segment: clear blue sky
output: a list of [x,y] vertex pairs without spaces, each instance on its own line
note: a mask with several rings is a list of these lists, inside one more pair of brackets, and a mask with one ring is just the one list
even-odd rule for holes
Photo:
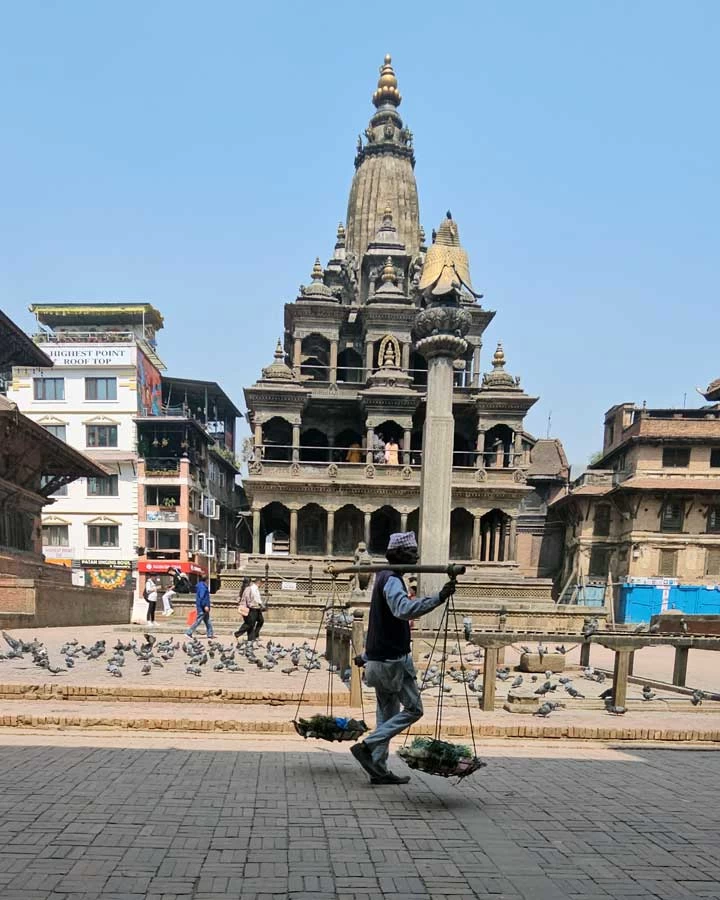
[[338,220],[344,219],[356,139],[371,114],[370,98],[384,53],[392,53],[404,100],[400,111],[414,133],[422,220],[428,234],[450,207],[470,256],[473,281],[497,315],[486,334],[483,364],[488,369],[496,340],[504,341],[509,368],[540,401],[527,420],[530,431],[543,436],[552,411],[552,433],[564,440],[571,462],[580,467],[601,444],[603,412],[613,403],[630,400],[666,405],[699,404],[694,388],[718,376],[720,159],[718,111],[720,4],[711,0],[608,2],[326,3],[50,2],[5,3],[0,21],[1,122],[0,306],[30,330],[29,302],[148,300],[167,318],[159,348],[172,374],[217,379],[244,410],[242,390],[270,360],[283,323],[283,305],[308,278],[315,255],[329,259]]

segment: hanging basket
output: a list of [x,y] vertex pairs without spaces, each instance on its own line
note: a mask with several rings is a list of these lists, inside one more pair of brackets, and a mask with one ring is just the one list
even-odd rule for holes
[[484,761],[472,755],[470,748],[462,745],[424,737],[416,737],[410,747],[404,747],[398,750],[398,754],[411,769],[417,769],[426,773],[447,778],[456,777],[461,780],[487,765]]
[[301,718],[292,722],[298,734],[304,738],[313,738],[331,742],[338,741],[355,741],[369,730],[365,722],[360,720],[322,715],[316,715],[308,719]]

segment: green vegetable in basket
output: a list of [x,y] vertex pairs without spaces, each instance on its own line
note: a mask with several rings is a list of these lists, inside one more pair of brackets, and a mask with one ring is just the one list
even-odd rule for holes
[[411,746],[411,752],[415,755],[421,755],[440,767],[454,768],[461,759],[473,758],[470,748],[463,745],[422,737],[416,737]]

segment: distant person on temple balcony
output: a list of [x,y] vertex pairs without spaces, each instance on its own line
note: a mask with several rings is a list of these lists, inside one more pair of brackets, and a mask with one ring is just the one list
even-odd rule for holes
[[348,449],[345,461],[349,463],[362,463],[363,459],[362,456],[362,448],[358,442],[354,442]]
[[365,653],[365,679],[368,686],[375,688],[377,701],[376,729],[351,748],[351,753],[370,776],[371,783],[377,785],[405,784],[410,780],[408,776],[398,776],[386,769],[390,740],[422,717],[423,708],[411,654],[409,621],[431,612],[455,592],[455,581],[448,581],[438,593],[422,599],[410,599],[402,576],[393,570],[393,566],[417,564],[418,548],[414,531],[391,534],[386,555],[390,566],[376,575],[371,599]]
[[210,611],[211,603],[210,594],[207,582],[208,578],[206,574],[199,575],[199,577],[196,589],[196,620],[185,632],[187,636],[192,636],[199,625],[204,622],[206,629],[206,635],[209,639],[214,637],[213,629],[210,617]]
[[385,461],[385,443],[382,434],[375,434],[373,441],[373,459],[375,464],[383,464]]
[[399,465],[399,446],[393,438],[391,438],[385,445],[385,463],[389,465]]

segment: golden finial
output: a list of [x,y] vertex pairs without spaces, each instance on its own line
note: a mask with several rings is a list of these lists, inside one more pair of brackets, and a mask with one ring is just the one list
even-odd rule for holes
[[337,228],[337,242],[344,242],[346,238],[346,232],[344,224],[340,221]]
[[388,203],[384,208],[383,215],[383,225],[392,224],[393,214],[392,209]]
[[392,257],[388,256],[385,264],[383,268],[381,279],[384,284],[389,282],[396,283],[396,272],[393,263]]
[[284,361],[284,352],[280,338],[278,338],[276,349],[274,355],[275,360],[280,361]]
[[492,362],[493,368],[504,368],[506,360],[503,347],[501,342],[498,342],[496,350],[493,356]]
[[398,82],[392,64],[391,56],[389,54],[385,56],[384,64],[380,68],[380,77],[378,81],[377,89],[374,93],[372,99],[373,104],[378,108],[382,105],[388,103],[396,107],[400,105],[402,99],[398,89]]
[[319,281],[323,280],[324,275],[324,271],[320,261],[319,257],[317,257],[313,266],[311,277],[313,281]]

